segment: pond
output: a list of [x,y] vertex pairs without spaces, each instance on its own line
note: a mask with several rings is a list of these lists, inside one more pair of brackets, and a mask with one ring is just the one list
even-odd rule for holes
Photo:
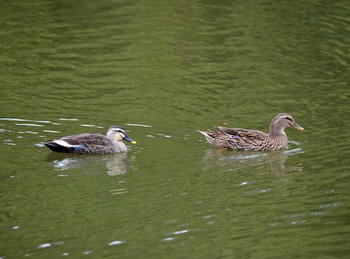
[[[214,1],[184,1],[151,3],[146,1],[14,1],[1,3],[0,54],[1,96],[0,127],[1,159],[0,258],[55,258],[60,256],[75,258],[238,258],[327,257],[345,258],[349,256],[350,174],[349,126],[350,74],[350,4],[343,1],[225,1],[218,4]],[[286,129],[289,141],[288,150],[268,152],[242,152],[213,149],[197,130],[215,130],[217,126],[238,127],[267,131],[272,118],[279,112],[289,112],[305,130]],[[110,125],[121,125],[138,144],[128,146],[128,153],[104,156],[84,156],[54,153],[43,145],[45,141],[76,133],[89,132],[105,133]]]

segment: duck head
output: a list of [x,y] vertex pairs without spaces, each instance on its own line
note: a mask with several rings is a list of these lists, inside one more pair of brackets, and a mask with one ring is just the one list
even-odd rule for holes
[[273,118],[270,125],[270,131],[269,133],[273,135],[285,134],[284,131],[285,128],[290,127],[300,130],[304,130],[304,128],[297,124],[293,117],[289,114],[285,113],[280,113]]
[[136,144],[136,141],[135,141],[128,136],[123,128],[119,126],[112,126],[108,129],[107,134],[107,138],[112,139],[117,141],[121,141],[124,140],[129,142],[132,144]]

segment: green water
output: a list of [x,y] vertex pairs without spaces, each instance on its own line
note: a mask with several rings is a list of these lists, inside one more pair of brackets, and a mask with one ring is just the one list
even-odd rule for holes
[[[86,258],[348,258],[350,254],[350,190],[349,132],[350,68],[350,4],[345,1],[223,1],[178,1],[174,2],[126,1],[35,1],[3,1],[0,5],[1,108],[0,113],[1,172],[0,177],[0,258]],[[197,131],[223,126],[251,128],[267,131],[271,120],[278,112],[288,112],[305,128],[304,132],[287,129],[290,145],[287,151],[256,153],[213,150]],[[130,146],[127,154],[111,156],[79,156],[52,153],[42,145],[43,141],[79,132],[105,132],[108,127],[116,124],[124,126],[137,144]]]

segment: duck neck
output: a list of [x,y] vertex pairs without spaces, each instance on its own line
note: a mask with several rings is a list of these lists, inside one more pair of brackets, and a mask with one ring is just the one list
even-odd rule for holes
[[118,151],[119,152],[124,152],[128,149],[127,148],[123,141],[122,140],[118,140],[114,138],[110,140],[112,141],[112,142],[115,147]]
[[106,136],[111,142],[117,151],[118,152],[124,152],[128,149],[127,148],[123,141],[121,140],[117,140],[115,134],[112,132],[108,132]]
[[269,130],[269,136],[272,137],[280,137],[285,136],[286,138],[286,135],[284,131],[284,128],[278,125],[271,123]]
[[128,149],[127,148],[123,141],[113,141],[113,143],[115,147],[118,151],[119,152],[124,152]]
[[279,127],[280,128],[272,127],[270,125],[269,138],[273,143],[275,143],[279,145],[279,148],[286,148],[288,144],[288,140],[287,136],[284,131],[284,129]]

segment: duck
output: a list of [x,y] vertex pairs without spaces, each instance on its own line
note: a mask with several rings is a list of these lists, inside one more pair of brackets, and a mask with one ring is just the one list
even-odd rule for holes
[[127,152],[127,146],[123,143],[123,139],[124,140],[132,144],[136,144],[136,142],[128,136],[123,128],[119,126],[112,126],[108,128],[106,135],[98,133],[84,133],[66,136],[53,140],[42,143],[46,146],[51,150],[55,152],[72,153],[78,154],[101,155],[113,154]]
[[238,128],[218,127],[219,131],[199,131],[199,133],[203,134],[207,141],[212,145],[217,148],[246,151],[269,151],[286,149],[288,145],[288,139],[284,129],[291,127],[301,131],[305,129],[297,124],[293,117],[287,113],[279,113],[271,121],[269,129],[269,133],[257,130]]

